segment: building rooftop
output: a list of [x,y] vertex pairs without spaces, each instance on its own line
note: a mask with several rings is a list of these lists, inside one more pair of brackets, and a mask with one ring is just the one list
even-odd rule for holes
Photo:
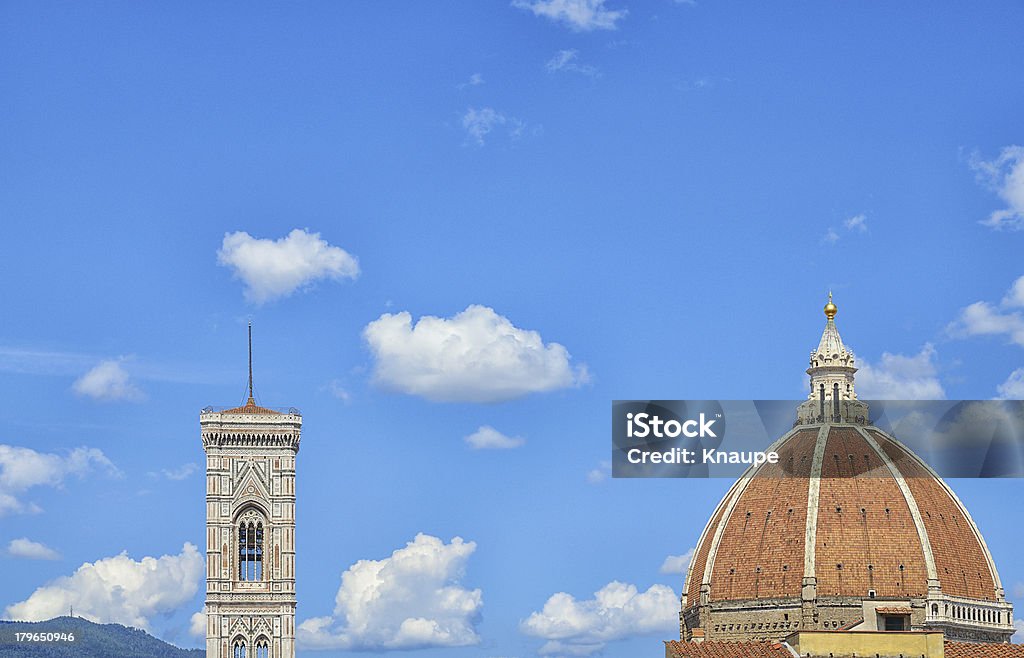
[[726,641],[687,642],[675,641],[667,641],[666,646],[666,658],[793,658],[793,654],[787,646],[780,642],[758,641],[738,642]]

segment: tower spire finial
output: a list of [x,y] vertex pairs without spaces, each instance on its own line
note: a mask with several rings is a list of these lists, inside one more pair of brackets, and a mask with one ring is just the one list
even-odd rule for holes
[[830,289],[828,296],[828,303],[824,307],[824,312],[828,319],[831,320],[834,318],[838,310],[837,306],[833,303],[832,298],[832,293]]
[[254,405],[253,388],[252,361],[252,323],[250,318],[248,325],[248,399],[247,404]]

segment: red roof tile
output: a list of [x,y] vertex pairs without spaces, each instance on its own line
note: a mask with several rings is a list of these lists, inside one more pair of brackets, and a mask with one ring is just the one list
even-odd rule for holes
[[257,406],[251,397],[244,406],[237,407],[225,410],[221,413],[244,414],[255,414],[280,415],[280,412],[265,407]]
[[945,658],[1024,658],[1024,645],[1016,644],[974,643],[946,641],[944,653]]
[[792,658],[792,654],[782,643],[766,641],[746,641],[740,642],[722,641],[687,642],[679,641],[667,641],[666,646],[666,656],[673,658]]

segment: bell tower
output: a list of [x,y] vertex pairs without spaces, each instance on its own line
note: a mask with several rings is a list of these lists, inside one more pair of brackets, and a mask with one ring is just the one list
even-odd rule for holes
[[272,409],[255,404],[252,374],[252,334],[250,322],[248,398],[244,405],[232,408],[205,407],[200,414],[201,437],[206,456],[206,618],[206,658],[295,658],[295,464],[300,441],[302,418],[298,409]]

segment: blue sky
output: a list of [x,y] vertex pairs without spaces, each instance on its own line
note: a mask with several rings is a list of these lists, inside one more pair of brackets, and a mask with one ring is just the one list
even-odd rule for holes
[[[1019,52],[1024,9],[1019,3],[909,5],[565,0],[524,0],[513,3],[103,3],[0,3],[0,202],[3,321],[0,325],[0,544],[5,575],[0,608],[24,604],[42,586],[184,646],[198,646],[189,619],[203,604],[190,543],[203,550],[203,485],[198,410],[242,401],[245,384],[245,324],[254,321],[256,389],[262,403],[303,409],[298,522],[299,622],[320,619],[329,644],[390,653],[383,639],[407,600],[369,612],[369,632],[347,631],[335,603],[342,573],[361,560],[401,560],[423,550],[437,558],[433,572],[407,574],[418,592],[449,582],[472,613],[460,615],[430,599],[418,603],[456,630],[414,650],[422,656],[532,656],[543,650],[653,656],[674,633],[662,614],[650,629],[625,616],[603,629],[590,622],[595,592],[621,582],[661,613],[667,587],[678,598],[684,576],[660,570],[667,557],[687,554],[728,483],[608,479],[608,406],[612,399],[770,399],[802,396],[807,356],[820,335],[825,293],[835,291],[840,331],[861,360],[861,396],[977,398],[1024,396],[1024,160]],[[983,530],[1011,598],[1024,605],[1024,569],[1014,560],[1023,536],[1006,509],[1022,493],[1020,481],[954,481],[953,485]],[[557,593],[580,625],[558,640],[544,605]],[[110,591],[133,574],[150,574],[114,604]],[[443,349],[451,334],[466,342],[467,354]],[[356,652],[304,648],[305,657]]]

